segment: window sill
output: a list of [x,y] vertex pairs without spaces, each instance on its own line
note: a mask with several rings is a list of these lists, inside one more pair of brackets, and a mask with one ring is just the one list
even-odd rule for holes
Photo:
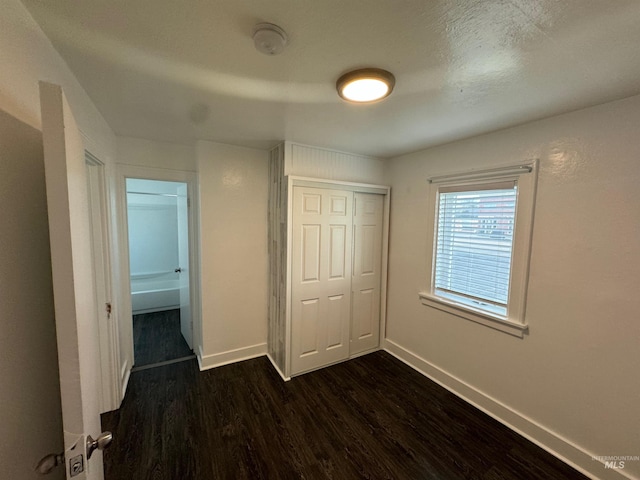
[[524,335],[528,333],[528,325],[501,318],[484,312],[477,311],[469,307],[423,292],[418,294],[422,304],[457,316],[489,327],[520,338],[524,338]]

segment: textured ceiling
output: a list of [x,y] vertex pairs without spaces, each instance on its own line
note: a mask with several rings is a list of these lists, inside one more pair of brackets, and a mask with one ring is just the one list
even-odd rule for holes
[[[117,134],[186,144],[201,139],[265,149],[284,139],[352,152],[387,157],[552,115],[640,93],[640,0],[204,0],[196,1],[154,0],[24,0],[25,4]],[[341,101],[335,91],[335,79],[350,69],[371,66],[384,68],[396,74],[396,88],[390,98],[374,105],[352,105]],[[290,42],[284,53],[272,58],[255,51],[250,33],[253,25],[262,21],[276,23],[288,32]]]

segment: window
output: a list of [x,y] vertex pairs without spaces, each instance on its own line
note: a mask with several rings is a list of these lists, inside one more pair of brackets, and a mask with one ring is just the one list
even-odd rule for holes
[[429,245],[430,253],[429,291],[419,294],[424,304],[521,337],[528,328],[524,318],[537,162],[525,165],[493,169],[431,178],[429,226],[433,229]]

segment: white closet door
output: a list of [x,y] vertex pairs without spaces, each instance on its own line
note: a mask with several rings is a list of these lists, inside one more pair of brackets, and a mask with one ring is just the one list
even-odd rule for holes
[[353,296],[350,355],[356,354],[379,347],[380,316],[382,251],[382,239],[384,196],[375,194],[356,193],[354,199],[354,260],[352,290]]
[[293,187],[293,234],[291,330],[292,334],[291,357],[291,373],[296,374],[348,358],[351,303],[352,208],[353,192],[305,187]]

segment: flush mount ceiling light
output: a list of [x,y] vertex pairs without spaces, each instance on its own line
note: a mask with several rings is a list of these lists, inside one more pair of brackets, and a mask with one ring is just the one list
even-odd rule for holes
[[268,23],[258,23],[253,29],[253,35],[252,35],[256,49],[260,52],[267,55],[276,55],[281,53],[284,49],[288,41],[287,34],[283,29],[276,25]]
[[391,94],[395,84],[395,77],[388,71],[376,68],[366,68],[349,72],[343,75],[337,80],[336,85],[337,91],[340,97],[348,101],[358,103],[371,103],[382,99]]

